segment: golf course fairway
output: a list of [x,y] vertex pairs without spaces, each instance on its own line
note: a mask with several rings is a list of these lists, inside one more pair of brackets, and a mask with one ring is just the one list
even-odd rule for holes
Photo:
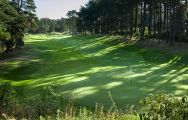
[[1,56],[0,71],[0,83],[9,81],[14,87],[19,100],[23,102],[27,100],[32,99],[38,96],[43,86],[54,85],[57,95],[64,95],[73,94],[76,100],[79,105],[94,106],[97,102],[102,103],[106,106],[111,106],[112,104],[109,95],[109,91],[117,106],[123,107],[127,105],[138,104],[140,99],[155,93],[166,93],[173,94],[177,96],[188,94],[188,55],[168,53],[163,51],[150,48],[139,47],[138,45],[130,44],[123,42],[120,37],[104,36],[68,36],[59,34],[49,35],[42,34],[40,35],[26,35],[25,40],[25,46],[23,50],[11,53],[9,53],[8,57]]

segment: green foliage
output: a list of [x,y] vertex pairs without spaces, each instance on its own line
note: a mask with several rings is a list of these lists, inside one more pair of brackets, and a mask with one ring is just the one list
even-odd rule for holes
[[17,14],[16,10],[11,6],[7,0],[0,0],[0,7],[1,5],[0,10],[0,41],[9,40],[11,36],[10,32],[8,31],[7,30],[9,23],[13,21],[14,18]]
[[0,26],[0,40],[5,40],[10,39],[10,35],[11,36],[9,32],[6,32],[6,30],[1,24]]
[[5,83],[1,83],[0,86],[0,116],[4,113],[10,116],[14,114],[15,106],[15,100],[14,98],[15,92],[10,84],[11,83],[6,82]]
[[141,104],[147,107],[146,114],[145,113],[142,117],[148,120],[183,120],[184,118],[185,113],[187,112],[188,106],[188,100],[186,96],[185,96],[181,98],[177,98],[172,95],[159,94],[157,95],[153,95],[150,97],[144,98],[146,99],[141,100]]
[[0,41],[3,41],[3,46],[2,48],[7,52],[11,51],[14,47],[17,48],[21,48],[24,44],[23,40],[24,34],[24,30],[27,28],[32,28],[32,26],[35,26],[35,10],[36,8],[33,0],[21,0],[17,1],[13,0],[0,0],[0,37]]
[[0,0],[0,7],[1,5],[0,10],[0,24],[6,25],[4,26],[7,27],[8,23],[12,22],[14,20],[14,16],[15,18],[18,14],[18,13],[10,3],[8,0]]
[[68,18],[66,23],[67,23],[68,28],[68,32],[72,33],[74,35],[76,31],[76,26],[77,14],[76,10],[71,10],[73,11],[68,11],[67,16]]
[[52,86],[46,86],[48,87],[44,87],[41,93],[40,92],[40,96],[39,99],[37,99],[34,101],[32,106],[35,111],[35,113],[38,117],[42,116],[46,117],[51,115],[55,115],[58,109],[59,105],[58,99],[56,95]]
[[75,30],[76,29],[75,27],[76,17],[74,16],[70,18],[63,18],[54,20],[47,18],[42,18],[38,21],[37,25],[38,23],[38,28],[36,29],[36,33],[44,33],[59,32],[70,32]]

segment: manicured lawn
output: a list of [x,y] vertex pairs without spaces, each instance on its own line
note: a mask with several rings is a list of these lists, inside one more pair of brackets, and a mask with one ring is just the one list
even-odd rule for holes
[[57,93],[63,95],[73,93],[77,99],[78,97],[77,103],[83,105],[94,106],[98,102],[102,103],[106,106],[110,106],[111,104],[108,92],[109,90],[117,105],[122,107],[128,104],[137,104],[140,99],[152,94],[161,92],[174,94],[178,96],[188,93],[188,55],[182,55],[172,54],[149,48],[144,48],[124,43],[116,37],[100,36],[90,36],[86,37],[82,36],[78,36],[74,37],[62,35],[27,35],[25,39],[26,45],[21,55],[10,55],[10,58],[4,58],[0,64],[0,82],[10,81],[15,88],[19,99],[23,101],[36,97],[40,91],[42,87],[51,84],[55,85]]

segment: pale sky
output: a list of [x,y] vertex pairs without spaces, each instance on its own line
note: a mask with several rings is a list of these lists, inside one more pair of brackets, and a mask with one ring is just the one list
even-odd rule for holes
[[38,17],[41,18],[45,18],[47,17],[51,19],[58,19],[62,17],[66,17],[66,13],[70,10],[76,10],[78,11],[80,7],[85,5],[89,0],[35,0],[35,3],[37,8],[36,12]]

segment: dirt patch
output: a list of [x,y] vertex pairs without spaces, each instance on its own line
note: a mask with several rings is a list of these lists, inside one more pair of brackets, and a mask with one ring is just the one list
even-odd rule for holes
[[0,64],[3,64],[8,62],[19,61],[29,61],[31,57],[29,56],[19,56],[21,57],[12,58],[1,60],[0,59]]
[[31,59],[31,56],[29,55],[23,55],[23,53],[22,55],[23,51],[24,51],[29,48],[26,48],[26,49],[16,50],[9,53],[5,53],[1,52],[0,55],[0,64],[3,64],[8,62],[17,61],[27,61]]

